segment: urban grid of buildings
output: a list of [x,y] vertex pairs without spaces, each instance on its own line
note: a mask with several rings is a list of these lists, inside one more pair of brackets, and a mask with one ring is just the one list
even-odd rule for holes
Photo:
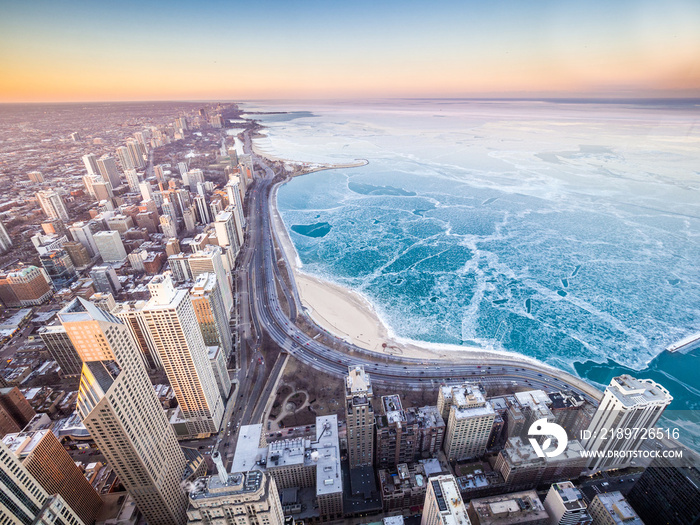
[[[315,414],[315,423],[270,432],[271,419],[233,429],[229,420],[239,394],[239,300],[236,288],[237,262],[245,244],[250,217],[246,217],[246,195],[258,176],[252,157],[243,151],[240,126],[247,126],[234,104],[181,108],[180,115],[146,124],[133,118],[131,133],[103,137],[77,130],[60,139],[73,156],[61,166],[22,165],[26,199],[15,198],[0,204],[0,299],[6,312],[0,327],[4,365],[0,370],[0,523],[43,524],[284,525],[339,522],[395,525],[546,524],[684,524],[700,522],[700,470],[690,451],[679,461],[659,457],[644,468],[628,453],[660,444],[642,435],[655,427],[672,398],[659,383],[624,375],[613,378],[597,407],[576,393],[553,389],[490,392],[480,381],[448,381],[427,392],[434,405],[406,406],[409,394],[378,389],[362,363],[351,367],[340,386],[337,413]],[[566,449],[558,455],[538,454],[529,429],[543,421],[563,427]],[[51,375],[74,389],[62,391],[41,382]],[[537,442],[547,453],[559,443],[539,435]],[[217,448],[223,436],[238,435],[234,446]],[[12,217],[37,219],[32,225]]]

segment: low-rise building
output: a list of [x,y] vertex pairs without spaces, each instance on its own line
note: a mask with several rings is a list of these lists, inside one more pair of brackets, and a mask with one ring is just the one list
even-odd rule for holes
[[473,525],[548,525],[550,518],[535,490],[513,493],[471,500],[467,510],[470,519]]

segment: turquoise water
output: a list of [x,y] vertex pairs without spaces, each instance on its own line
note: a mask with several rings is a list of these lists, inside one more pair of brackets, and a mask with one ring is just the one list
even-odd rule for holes
[[263,118],[269,137],[256,142],[259,147],[281,157],[314,162],[344,162],[364,157],[370,164],[359,168],[316,172],[296,179],[279,190],[278,204],[305,271],[364,293],[392,333],[400,338],[455,345],[474,344],[528,355],[577,374],[603,388],[613,375],[625,372],[659,381],[675,397],[669,417],[682,428],[681,437],[688,443],[700,435],[693,415],[700,404],[700,356],[663,353],[666,346],[700,329],[700,174],[697,162],[700,151],[699,107],[697,103],[617,104],[522,102],[407,101],[401,103],[296,107],[306,112]]

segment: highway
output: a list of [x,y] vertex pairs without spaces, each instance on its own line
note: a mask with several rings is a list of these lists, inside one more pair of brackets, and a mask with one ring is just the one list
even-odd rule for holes
[[[446,382],[458,382],[465,379],[489,387],[525,387],[547,391],[570,390],[580,394],[597,404],[603,394],[594,387],[569,374],[545,365],[498,356],[486,362],[470,359],[467,351],[458,361],[414,359],[373,353],[327,334],[341,350],[334,349],[310,337],[293,323],[294,315],[287,316],[279,302],[278,285],[293,314],[298,312],[310,325],[316,325],[304,312],[291,274],[292,291],[287,288],[279,273],[273,242],[275,235],[271,213],[271,195],[275,188],[273,170],[261,159],[253,154],[259,176],[247,194],[249,215],[248,238],[242,272],[246,280],[243,290],[250,306],[250,312],[243,315],[241,320],[248,323],[246,335],[250,338],[252,327],[259,338],[262,329],[284,350],[309,367],[340,378],[346,375],[349,366],[364,364],[375,384],[396,385],[399,389],[433,387]],[[251,153],[250,142],[247,136],[244,142],[247,153]],[[241,310],[248,310],[241,301]]]

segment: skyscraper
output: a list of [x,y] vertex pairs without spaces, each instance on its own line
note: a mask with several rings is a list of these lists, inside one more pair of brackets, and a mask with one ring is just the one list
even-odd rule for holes
[[5,274],[0,274],[0,298],[6,307],[27,306],[38,306],[49,300],[53,293],[52,289],[41,270],[34,266],[27,266],[10,271]]
[[587,510],[587,505],[581,492],[569,481],[552,484],[544,501],[544,507],[550,517],[550,524],[555,525],[590,525],[593,521]]
[[204,250],[200,250],[188,257],[188,261],[192,278],[195,278],[202,273],[209,272],[215,273],[220,287],[225,307],[226,315],[229,316],[233,306],[233,296],[228,273],[226,271],[221,247],[217,246],[207,245]]
[[35,412],[25,397],[17,387],[4,387],[0,389],[0,438],[8,433],[18,432],[27,425],[32,418],[36,415]]
[[421,525],[470,525],[470,521],[455,478],[451,475],[440,475],[429,477],[428,483],[421,521]]
[[108,155],[106,155],[97,160],[97,165],[100,174],[105,181],[110,183],[112,188],[117,188],[121,185],[121,181],[115,159]]
[[100,174],[97,162],[97,156],[91,153],[83,156],[82,159],[88,174],[94,175],[98,175]]
[[160,218],[160,225],[163,233],[166,237],[171,238],[177,238],[178,234],[177,223],[171,216],[167,215],[162,215]]
[[118,231],[101,231],[94,234],[93,238],[99,253],[105,263],[114,262],[120,262],[126,259],[127,255]]
[[48,494],[59,494],[84,523],[89,524],[93,523],[103,503],[100,497],[51,430],[42,430],[9,434],[4,437],[3,441],[8,448],[22,463]]
[[495,418],[495,412],[490,403],[486,401],[480,390],[475,386],[466,384],[459,386],[444,386],[439,389],[437,407],[446,423],[446,428],[444,446],[445,454],[449,461],[453,461],[477,457],[484,454]]
[[136,140],[132,139],[127,139],[127,147],[133,163],[133,167],[138,168],[145,168],[144,152],[141,145]]
[[45,182],[45,179],[43,175],[40,171],[32,171],[28,173],[29,180],[33,183],[41,183]]
[[60,195],[56,192],[52,190],[45,191],[39,191],[36,195],[39,203],[42,209],[49,219],[60,219],[64,221],[69,221],[69,216],[66,207]]
[[121,288],[121,285],[115,270],[110,266],[95,266],[90,272],[90,276],[93,280],[95,288],[98,292],[116,295]]
[[8,233],[3,223],[0,220],[0,254],[4,254],[11,248],[13,244],[11,238]]
[[197,319],[203,335],[204,341],[207,346],[221,346],[227,361],[231,354],[232,348],[231,332],[228,324],[229,317],[225,307],[218,282],[214,273],[201,273],[197,277],[193,286],[190,291],[190,296]]
[[676,449],[668,451],[676,454],[680,453],[684,457],[677,457],[673,459],[662,457],[655,458],[637,481],[628,495],[628,501],[647,525],[660,524],[676,525],[695,524],[700,523],[700,460],[696,454],[687,449]]
[[[644,430],[648,430],[656,425],[664,410],[674,400],[665,388],[651,380],[639,380],[625,374],[612,379],[587,430],[581,443],[587,452],[600,452],[602,457],[592,458],[588,468],[595,470],[604,470],[612,468],[622,468],[631,464],[632,458],[624,453],[636,450],[643,444],[645,436]],[[630,429],[632,434],[624,433],[625,429]],[[617,432],[611,432],[613,428]]]
[[243,232],[238,228],[234,218],[233,209],[225,211],[222,211],[217,214],[215,223],[214,224],[219,245],[223,247],[229,247],[233,250],[234,254],[238,254],[241,248]]
[[97,222],[91,221],[89,222],[76,222],[69,228],[69,232],[74,240],[82,244],[87,250],[90,256],[93,257],[98,254],[98,249],[94,239],[93,234],[99,231]]
[[59,290],[68,286],[72,283],[77,280],[77,273],[73,264],[68,254],[64,249],[59,250],[52,250],[40,256],[40,261],[46,273],[51,280],[56,290]]
[[117,147],[116,153],[122,168],[125,172],[126,170],[135,168],[135,166],[128,148],[124,146]]
[[37,524],[76,525],[86,525],[60,496],[48,494],[14,454],[8,448],[4,443],[0,442],[0,517],[4,523],[9,523],[27,525]]
[[374,413],[372,405],[373,393],[369,375],[365,371],[363,366],[359,365],[354,367],[349,367],[349,372],[346,381],[346,419],[349,467],[352,468],[372,466],[374,455]]
[[218,431],[223,417],[224,405],[208,355],[207,349],[187,290],[175,289],[169,273],[153,277],[148,286],[151,296],[143,311],[149,332],[175,394],[191,435],[207,436]]
[[81,298],[77,298],[57,314],[84,363],[77,404],[77,409],[86,428],[150,525],[185,525],[187,500],[181,484],[186,465],[186,459],[153,389],[138,351],[124,324],[117,318]]
[[61,324],[56,325],[47,325],[40,328],[38,332],[51,357],[57,362],[61,369],[61,375],[65,377],[75,377],[80,376],[82,367],[82,362],[65,329]]

